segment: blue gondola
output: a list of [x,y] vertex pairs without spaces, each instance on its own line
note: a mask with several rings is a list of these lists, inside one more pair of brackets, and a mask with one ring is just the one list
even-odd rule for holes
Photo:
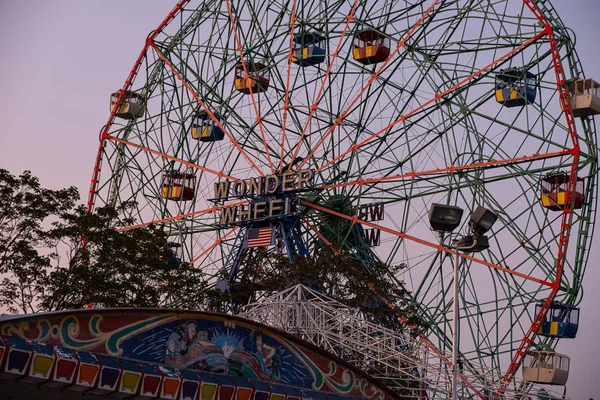
[[[577,333],[579,320],[579,308],[570,305],[566,305],[558,303],[553,303],[550,307],[538,330],[538,335],[550,337],[563,338],[575,338]],[[543,304],[539,303],[536,307],[536,315],[540,312]]]
[[514,107],[523,106],[534,103],[536,96],[538,85],[535,78],[535,75],[524,69],[516,68],[510,68],[501,71],[496,77],[495,82],[495,96],[497,102],[507,107]]
[[168,260],[168,263],[175,266],[179,266],[181,263],[181,251],[182,247],[180,243],[174,242],[168,242],[168,245],[170,249],[171,249],[173,253],[173,257]]
[[293,49],[292,62],[303,67],[315,65],[325,61],[325,53],[324,45],[325,37],[317,33],[310,32],[308,33],[299,34],[294,36],[294,44]]
[[193,117],[191,131],[192,138],[204,142],[220,141],[224,139],[224,132],[216,121],[218,121],[222,126],[224,121],[223,117],[215,113],[212,119],[206,111],[202,110]]

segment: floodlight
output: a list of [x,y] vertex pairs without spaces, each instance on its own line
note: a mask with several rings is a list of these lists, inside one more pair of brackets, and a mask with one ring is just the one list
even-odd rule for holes
[[480,252],[489,248],[489,241],[487,236],[477,236],[467,235],[459,238],[455,243],[455,247],[456,249],[466,253],[476,252]]
[[483,235],[490,229],[497,219],[497,216],[491,211],[482,206],[478,206],[473,212],[469,222],[469,226],[472,232],[477,235]]
[[447,232],[451,232],[460,225],[463,211],[460,207],[449,205],[434,203],[430,205],[429,215],[429,219],[432,230]]

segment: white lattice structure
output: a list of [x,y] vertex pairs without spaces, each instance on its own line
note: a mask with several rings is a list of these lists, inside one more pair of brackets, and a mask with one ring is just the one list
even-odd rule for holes
[[[414,337],[382,327],[364,319],[359,311],[346,306],[302,285],[297,285],[288,289],[265,298],[258,302],[248,305],[240,316],[283,330],[340,357],[364,370],[396,391],[401,397],[415,399],[447,399],[450,393],[451,375],[450,355],[441,353],[423,337]],[[494,384],[498,378],[493,376],[485,366],[470,364],[462,366],[459,391],[461,398],[493,398]],[[513,398],[526,399],[531,397],[527,393],[537,393],[538,389],[527,386],[530,390],[507,390],[502,398],[509,399]],[[513,387],[525,386],[517,382]]]

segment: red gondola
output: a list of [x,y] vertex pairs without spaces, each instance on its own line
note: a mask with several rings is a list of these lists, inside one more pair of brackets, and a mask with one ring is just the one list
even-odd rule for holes
[[255,93],[259,93],[267,91],[270,83],[270,73],[266,66],[260,62],[256,63],[246,61],[245,64],[247,75],[244,70],[244,66],[240,63],[235,68],[235,76],[234,85],[236,90],[246,94]]
[[357,34],[354,39],[353,57],[357,61],[367,65],[378,63],[386,60],[390,53],[390,40],[377,31],[373,30],[366,30]]
[[188,201],[193,199],[195,193],[196,179],[193,174],[175,172],[171,174],[166,174],[163,176],[162,193],[163,198],[176,201]]
[[[565,173],[551,174],[543,178],[541,184],[541,199],[543,207],[547,208],[554,211],[559,211],[563,209],[568,200],[567,185],[569,181],[569,175]],[[573,205],[573,209],[580,209],[584,202],[584,178],[577,178],[575,189]]]

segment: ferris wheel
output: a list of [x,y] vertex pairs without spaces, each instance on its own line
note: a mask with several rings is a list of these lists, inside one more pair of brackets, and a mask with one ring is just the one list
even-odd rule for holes
[[[459,306],[460,360],[484,364],[500,391],[509,384],[525,357],[553,355],[559,338],[575,338],[582,280],[594,223],[597,185],[597,149],[593,115],[600,112],[599,84],[584,76],[568,32],[549,3],[526,0],[481,1],[235,0],[194,2],[181,0],[149,37],[122,88],[112,94],[109,120],[103,129],[89,196],[88,209],[135,200],[136,226],[153,223],[163,227],[181,258],[215,277],[240,280],[252,265],[246,256],[259,247],[283,254],[311,257],[326,246],[341,245],[367,265],[373,260],[406,265],[401,275],[430,328],[424,335],[439,350],[451,349],[453,302]],[[481,229],[484,215],[496,217],[494,224]],[[453,271],[457,271],[458,297],[452,296]],[[550,383],[540,378],[530,377],[527,382]]]

